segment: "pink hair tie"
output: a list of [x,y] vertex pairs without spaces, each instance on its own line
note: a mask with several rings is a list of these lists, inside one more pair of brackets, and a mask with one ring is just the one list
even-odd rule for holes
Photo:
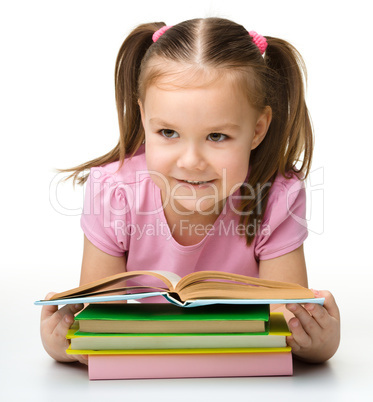
[[153,42],[156,42],[164,33],[165,32],[173,26],[163,26],[163,27],[159,29],[155,32],[154,33],[152,37]]
[[254,31],[249,31],[249,35],[252,37],[253,41],[255,44],[259,49],[262,55],[264,53],[268,45],[266,38],[259,34]]

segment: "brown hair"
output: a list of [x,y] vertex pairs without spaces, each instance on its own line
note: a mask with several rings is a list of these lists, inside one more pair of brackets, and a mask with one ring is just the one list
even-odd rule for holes
[[[151,60],[173,61],[197,70],[210,69],[217,72],[236,74],[238,79],[243,81],[251,104],[259,110],[263,110],[268,105],[272,110],[272,120],[266,136],[259,146],[250,153],[250,174],[247,183],[240,188],[242,196],[255,190],[255,197],[243,197],[240,207],[242,224],[249,225],[254,222],[260,222],[264,214],[271,185],[279,172],[288,179],[295,173],[302,179],[306,178],[310,170],[313,148],[312,128],[305,100],[303,78],[307,77],[302,57],[293,46],[284,40],[266,36],[268,46],[263,57],[245,28],[229,20],[217,18],[187,20],[168,30],[154,44],[152,40],[153,33],[166,24],[162,23],[143,24],[132,31],[121,46],[117,57],[115,69],[115,88],[120,134],[119,142],[115,148],[107,154],[74,168],[64,171],[73,172],[71,176],[82,185],[86,180],[88,175],[82,175],[83,171],[92,167],[104,165],[119,160],[122,164],[125,157],[134,155],[144,140],[144,135],[138,103],[139,98],[143,97],[148,86],[165,73],[166,63],[151,64]],[[256,233],[246,234],[247,245],[253,241]]]

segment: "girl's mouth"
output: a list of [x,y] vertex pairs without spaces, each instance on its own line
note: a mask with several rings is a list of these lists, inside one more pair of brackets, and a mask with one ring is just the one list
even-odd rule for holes
[[208,183],[210,181],[196,181],[182,180],[185,182],[189,184],[197,185],[204,184]]
[[182,185],[190,186],[201,189],[207,187],[211,187],[215,181],[215,180],[200,181],[194,180],[187,180],[177,179],[177,182]]

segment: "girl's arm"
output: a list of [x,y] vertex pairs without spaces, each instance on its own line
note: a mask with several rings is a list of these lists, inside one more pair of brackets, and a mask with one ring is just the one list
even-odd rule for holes
[[[303,306],[299,304],[291,304],[284,306],[272,306],[272,310],[283,312],[287,320],[292,335],[287,337],[287,344],[292,347],[292,353],[302,360],[316,363],[323,362],[332,357],[338,348],[340,339],[340,317],[337,305],[331,293],[327,291],[314,291],[317,297],[325,297],[325,301],[324,306],[313,304],[307,304]],[[287,254],[273,259],[260,261],[259,270],[259,278],[274,280],[297,283],[306,287],[308,286],[307,275],[303,246]]]
[[84,235],[84,245],[80,281],[80,286],[90,282],[109,276],[124,272],[126,271],[126,261],[125,257],[117,257],[107,254],[96,247]]
[[[41,336],[43,345],[48,354],[57,361],[66,362],[78,361],[87,364],[87,359],[83,356],[68,355],[65,351],[70,344],[66,338],[67,332],[74,320],[74,315],[84,307],[81,303],[77,305],[66,305],[60,309],[56,306],[43,306],[41,314]],[[101,278],[126,271],[126,262],[125,257],[115,257],[105,253],[96,247],[84,236],[84,244],[83,257],[80,282],[81,285]],[[49,293],[46,298],[51,297],[53,293]]]

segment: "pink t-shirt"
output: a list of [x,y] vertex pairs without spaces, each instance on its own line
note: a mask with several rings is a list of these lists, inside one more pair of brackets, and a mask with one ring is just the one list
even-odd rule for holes
[[[225,271],[257,277],[259,272],[259,261],[274,258],[290,252],[299,247],[307,237],[307,230],[305,216],[305,191],[302,183],[295,175],[289,180],[279,175],[272,186],[265,214],[255,239],[250,246],[246,245],[243,226],[239,224],[239,216],[233,212],[237,202],[236,193],[229,197],[222,212],[206,236],[197,244],[190,246],[184,246],[175,241],[165,218],[159,188],[154,184],[147,171],[143,148],[133,157],[125,161],[120,170],[118,161],[99,168],[92,168],[87,182],[84,207],[81,219],[81,226],[87,238],[99,249],[113,256],[126,256],[128,270],[163,270],[172,271],[182,277],[194,271],[207,270]],[[190,230],[185,216],[185,233]]]

